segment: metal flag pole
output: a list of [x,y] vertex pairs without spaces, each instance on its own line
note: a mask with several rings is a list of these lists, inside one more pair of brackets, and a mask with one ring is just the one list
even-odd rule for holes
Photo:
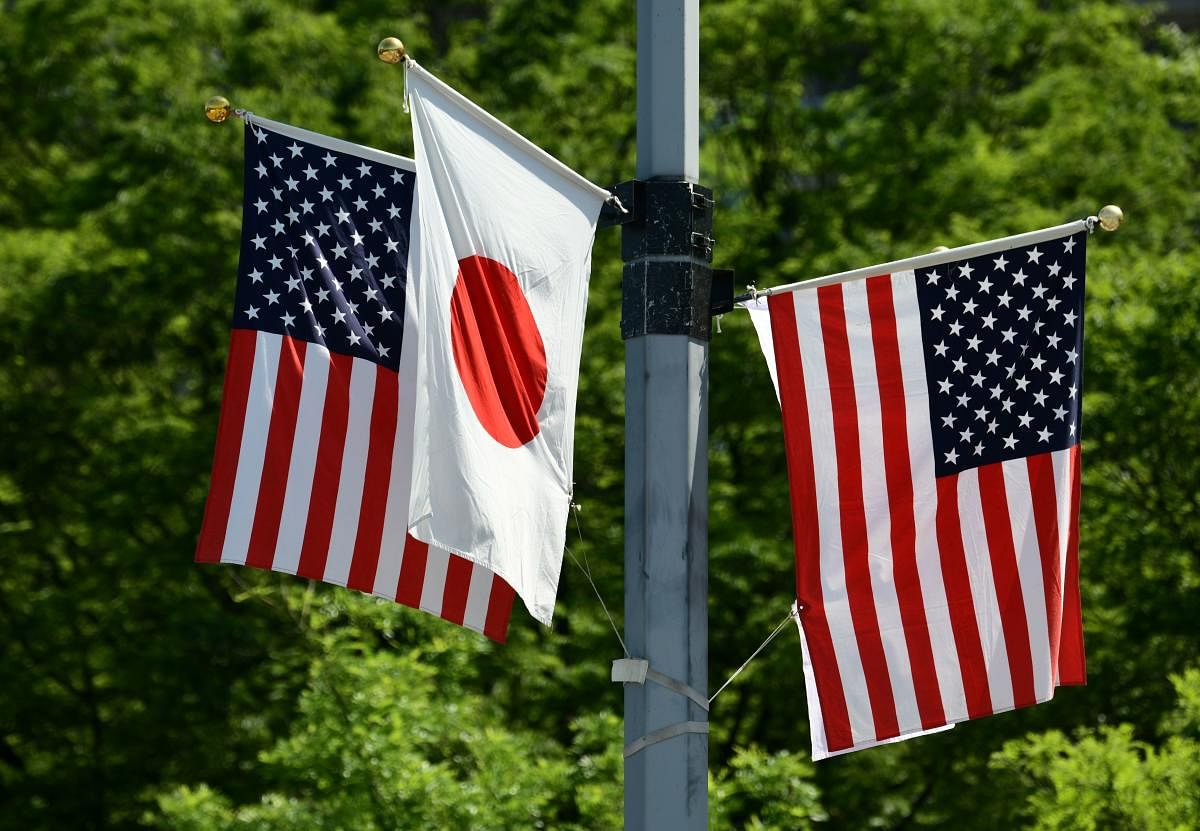
[[625,623],[627,648],[633,659],[614,662],[613,680],[623,682],[625,719],[624,811],[625,829],[666,831],[706,829],[708,776],[707,509],[708,358],[710,330],[712,192],[698,186],[699,0],[637,0],[637,179],[615,188],[630,214],[617,220],[623,227],[622,337],[625,341]]

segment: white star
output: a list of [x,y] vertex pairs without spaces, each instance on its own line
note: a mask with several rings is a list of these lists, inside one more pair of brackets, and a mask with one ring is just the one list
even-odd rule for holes
[[1078,357],[1078,354],[1075,349],[1071,349],[1066,352],[1069,363],[1075,363]]
[[[931,310],[931,317],[935,320],[941,321],[944,314],[944,309],[939,305]],[[386,244],[389,251],[395,251],[398,243],[397,243],[389,238]]]
[[1015,382],[1018,389],[1023,392],[1025,391],[1029,384],[1029,380],[1022,376],[1017,378]]
[[1047,341],[1051,348],[1055,348],[1059,342],[1063,338],[1053,334],[1047,337]]
[[277,235],[284,233],[285,227],[281,221],[277,220],[269,227],[274,229]]
[[351,314],[357,314],[357,306],[354,302],[347,300],[346,304]]
[[1010,412],[1013,402],[1009,399],[1006,398],[1001,401],[1002,410],[1006,413]]
[[1042,391],[1039,391],[1034,394],[1035,403],[1040,406],[1044,406],[1046,400],[1048,396]]
[[944,341],[934,346],[935,351],[938,356],[945,356],[949,347],[947,346]]
[[377,300],[378,290],[369,285],[365,291],[365,296],[368,301]]
[[367,209],[367,204],[365,200],[360,196],[354,200],[353,203],[360,211]]
[[1039,354],[1031,360],[1031,364],[1036,371],[1040,371],[1045,362],[1045,360]]
[[318,193],[322,197],[322,201],[332,201],[333,192],[323,187]]
[[306,181],[316,178],[317,170],[310,165],[302,172],[306,175]]
[[1068,290],[1072,290],[1074,283],[1077,279],[1070,275],[1068,275],[1063,281]]
[[253,283],[257,283],[261,282],[263,276],[261,271],[256,268],[248,274],[251,279]]
[[381,358],[388,358],[389,348],[381,344],[377,348],[378,353]]
[[318,323],[314,322],[313,327],[314,331],[318,337],[323,338],[325,333],[324,327],[323,327]]
[[318,234],[322,236],[326,235],[329,231],[331,226],[327,224],[323,223],[319,223],[316,227]]
[[333,314],[333,318],[336,322],[341,323],[345,323],[346,316],[346,312],[340,309],[336,309]]
[[957,359],[953,359],[954,371],[959,372],[964,372],[966,361],[960,358],[955,358]]
[[257,172],[258,172],[260,177],[266,176],[268,172],[266,167],[260,161],[256,167]]
[[279,188],[273,187],[269,189],[272,191],[273,195],[276,200],[282,200],[282,190]]
[[1038,437],[1039,441],[1046,442],[1050,441],[1050,433],[1049,429],[1044,427],[1038,431]]
[[947,288],[946,294],[951,300],[956,300],[959,292],[956,286],[952,285]]
[[947,394],[951,392],[952,384],[948,379],[944,379],[938,382],[939,386],[939,391],[944,394]]
[[350,188],[353,182],[344,176],[337,180],[342,190]]
[[981,407],[975,411],[975,415],[978,420],[986,422],[988,416],[988,412],[986,408]]
[[330,293],[328,289],[322,288],[316,292],[319,301],[322,302],[327,301]]
[[1050,276],[1057,276],[1061,269],[1061,267],[1056,261],[1048,266],[1048,271]]
[[399,184],[403,183],[404,179],[404,174],[394,170],[391,175],[391,179],[394,184]]
[[381,198],[385,195],[385,191],[383,187],[377,184],[373,189],[373,192],[376,198]]
[[306,231],[301,237],[302,241],[307,245],[311,246],[315,243],[315,239],[310,233]]
[[294,141],[292,145],[287,148],[292,154],[292,158],[294,158],[301,155],[303,148]]
[[398,217],[401,212],[401,209],[397,208],[390,203],[387,210],[390,218],[394,219]]
[[982,387],[984,377],[982,373],[977,371],[977,372],[971,375],[972,382],[973,386]]
[[936,270],[931,270],[925,275],[927,280],[927,285],[936,285],[941,275],[936,272]]
[[1046,287],[1040,285],[1036,285],[1032,289],[1035,299],[1042,299],[1047,289]]
[[385,322],[394,318],[394,313],[389,309],[385,307],[381,307],[380,312],[380,323]]
[[307,313],[312,313],[313,305],[309,299],[305,298],[300,304],[302,309]]
[[357,266],[352,266],[350,270],[350,276],[352,281],[362,278],[362,269]]
[[968,300],[964,305],[964,312],[973,314],[978,304],[971,300]]
[[972,430],[968,427],[961,431],[960,432],[960,436],[962,441],[969,443],[971,441],[973,434]]
[[1006,291],[997,298],[999,305],[1007,308],[1012,298]]
[[310,213],[315,205],[306,199],[299,203],[303,213]]
[[983,443],[980,442],[975,445],[974,450],[974,454],[978,456],[982,454],[984,447]]
[[251,242],[255,245],[256,249],[265,249],[265,238],[259,235],[252,238]]
[[990,329],[994,328],[994,324],[996,319],[990,312],[981,319],[981,321],[984,327]]
[[1068,312],[1064,315],[1064,319],[1068,326],[1073,326],[1077,318],[1077,316],[1073,310]]
[[316,260],[318,267],[323,270],[327,268],[328,264],[327,259],[323,256],[317,256]]
[[1027,277],[1023,271],[1023,269],[1019,269],[1014,275],[1014,283],[1018,285],[1023,285]]
[[1062,378],[1064,377],[1064,373],[1058,370],[1053,370],[1050,374],[1050,379],[1052,383],[1061,383]]
[[997,364],[1000,354],[993,349],[986,354],[987,361],[989,365],[993,365]]
[[244,312],[249,319],[258,319],[258,310],[256,307],[250,306]]
[[956,321],[951,323],[949,327],[951,334],[956,336],[959,335],[963,327],[959,322]]
[[274,154],[269,157],[273,163],[276,168],[280,167],[282,162],[282,158]]
[[985,276],[983,280],[978,284],[980,291],[986,293],[990,293],[990,289],[992,284],[989,278]]
[[377,266],[379,258],[375,255],[367,253],[364,259],[369,268],[373,268]]
[[397,278],[392,275],[385,275],[381,282],[384,287],[389,289],[392,288],[394,283]]
[[353,245],[357,246],[362,245],[363,241],[363,237],[355,230],[351,236],[353,243]]
[[361,337],[355,331],[351,330],[348,335],[349,341],[352,346],[357,345],[361,339]]
[[997,383],[992,387],[990,389],[991,397],[994,399],[999,399],[1003,389],[1001,384]]
[[951,464],[956,464],[958,455],[956,450],[952,449],[947,453],[945,455],[945,459],[946,463]]
[[288,219],[290,223],[295,223],[299,220],[299,215],[294,208],[290,208],[285,214]]
[[382,229],[382,222],[377,219],[372,219],[368,224],[373,232],[380,232]]
[[271,265],[273,270],[277,270],[281,268],[282,263],[282,259],[277,256],[272,256],[268,261]]
[[967,408],[969,404],[969,397],[965,392],[957,397],[958,406],[962,407]]
[[960,276],[964,278],[969,279],[971,274],[974,270],[969,263],[965,263],[959,266]]
[[299,182],[295,179],[289,176],[288,178],[284,180],[285,184],[288,186],[289,190],[297,190]]
[[980,344],[982,340],[976,336],[973,336],[967,340],[967,344],[970,349],[977,351]]
[[1035,247],[1027,252],[1028,254],[1029,261],[1040,265],[1040,258],[1043,254]]
[[333,251],[335,258],[344,258],[348,249],[340,243],[334,246]]
[[1069,389],[1068,394],[1071,399],[1075,398],[1078,392],[1077,387],[1073,386]]
[[348,212],[343,209],[339,209],[335,214],[338,221],[344,223],[349,221],[350,215]]
[[995,433],[998,423],[995,419],[987,423],[987,428],[989,433]]
[[290,328],[294,323],[294,316],[289,313],[285,312],[282,316],[282,320],[285,328]]
[[1054,409],[1053,412],[1057,420],[1063,420],[1067,414],[1068,410],[1060,406]]
[[255,204],[255,206],[260,214],[267,209],[268,205],[265,201],[260,198]]
[[333,155],[327,152],[323,158],[326,168],[335,164],[337,160]]
[[360,178],[369,175],[372,169],[364,162],[357,168],[360,174]]
[[1014,436],[1010,432],[1009,436],[1004,438],[1003,441],[1005,445],[1005,449],[1010,449],[1014,448],[1017,442]]
[[363,325],[364,334],[368,336],[372,335],[373,331],[373,327],[365,322]]
[[1069,237],[1064,243],[1064,251],[1068,253],[1072,252],[1075,244],[1075,239]]
[[1024,321],[1028,319],[1032,311],[1027,308],[1027,307],[1023,307],[1017,311],[1020,320]]
[[278,302],[279,296],[278,292],[270,291],[264,294],[264,298],[268,301],[269,304],[274,304]]
[[294,275],[285,281],[287,286],[292,290],[300,290],[300,279]]
[[301,270],[302,277],[306,280],[310,279],[315,271],[311,268],[306,267]]
[[1022,428],[1027,428],[1032,420],[1032,416],[1027,413],[1017,416]]
[[1007,261],[1002,254],[1000,257],[994,260],[994,270],[1004,271],[1007,265]]

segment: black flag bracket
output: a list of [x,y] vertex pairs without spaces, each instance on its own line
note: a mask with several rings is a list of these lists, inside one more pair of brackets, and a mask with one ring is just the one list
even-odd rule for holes
[[733,311],[733,269],[715,269],[711,266],[715,241],[712,235],[714,202],[711,189],[683,180],[651,180],[628,180],[610,188],[615,198],[606,203],[601,213],[599,227],[622,227],[623,290],[621,331],[623,340],[650,334],[684,334],[701,340],[711,340],[713,316]]

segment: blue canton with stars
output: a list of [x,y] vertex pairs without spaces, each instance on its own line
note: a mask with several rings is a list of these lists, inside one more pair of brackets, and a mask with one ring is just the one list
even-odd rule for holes
[[916,277],[937,477],[975,467],[1067,448],[1080,441],[1084,282],[1086,231],[1074,235],[916,271]]
[[393,370],[398,368],[402,343],[409,233],[415,175],[411,168],[383,162],[380,156],[341,152],[274,132],[259,123],[247,123],[245,137],[245,173],[242,241],[233,326],[271,332],[323,345],[331,351],[369,360]]

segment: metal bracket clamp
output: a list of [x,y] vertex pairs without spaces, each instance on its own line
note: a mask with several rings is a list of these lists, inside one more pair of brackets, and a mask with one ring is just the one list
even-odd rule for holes
[[[709,700],[695,689],[677,680],[650,668],[647,659],[625,658],[612,661],[612,681],[618,683],[628,683],[643,684],[648,681],[678,694],[686,697],[707,712],[709,708]],[[628,758],[646,747],[686,733],[696,733],[707,734],[709,730],[708,722],[686,721],[670,725],[648,733],[625,747],[624,756]]]
[[625,758],[629,758],[647,747],[672,738],[689,733],[708,734],[709,726],[707,722],[686,721],[673,724],[647,734],[625,746],[623,753]]

